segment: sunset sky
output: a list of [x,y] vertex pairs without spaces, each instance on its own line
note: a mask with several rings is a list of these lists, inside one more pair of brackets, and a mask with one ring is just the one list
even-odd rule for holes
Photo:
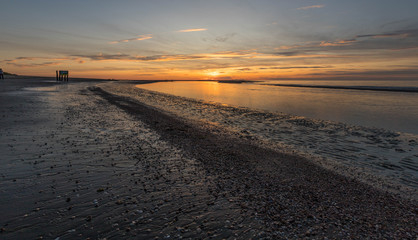
[[158,0],[138,1],[80,0],[63,1],[55,0],[1,0],[0,27],[0,66],[4,71],[25,75],[54,76],[57,69],[70,70],[71,77],[84,77],[126,79],[344,79],[418,79],[418,0],[354,0],[203,0]]

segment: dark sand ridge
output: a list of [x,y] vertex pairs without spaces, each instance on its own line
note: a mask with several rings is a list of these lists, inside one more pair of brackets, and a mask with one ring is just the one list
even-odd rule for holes
[[94,83],[78,83],[34,91],[1,92],[1,140],[0,149],[4,157],[1,162],[0,204],[3,215],[0,219],[1,237],[18,239],[39,236],[64,239],[78,236],[98,238],[109,237],[203,237],[207,236],[248,238],[253,237],[321,238],[325,237],[336,238],[415,238],[417,234],[417,206],[415,201],[410,201],[376,190],[369,186],[322,169],[305,159],[265,149],[213,125],[178,118],[129,98],[113,95],[96,87],[91,87]]

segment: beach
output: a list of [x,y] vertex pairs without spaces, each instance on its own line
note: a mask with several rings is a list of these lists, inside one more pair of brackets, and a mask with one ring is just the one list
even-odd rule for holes
[[[51,78],[15,77],[0,80],[0,212],[0,239],[7,239],[181,239],[209,238],[220,239],[312,239],[336,238],[341,239],[417,239],[417,188],[410,179],[398,181],[395,174],[373,174],[373,168],[355,166],[344,160],[353,152],[360,152],[365,155],[380,150],[372,148],[378,143],[390,149],[391,154],[413,152],[417,149],[417,140],[412,136],[361,128],[350,128],[330,122],[317,122],[301,117],[282,115],[194,100],[135,88],[135,83],[81,79],[72,80],[68,83],[57,83]],[[353,136],[370,141],[367,149],[355,149],[347,142]],[[305,143],[311,141],[316,152],[309,151]],[[337,141],[341,148],[333,148],[332,141]],[[349,153],[339,155],[338,151]]]

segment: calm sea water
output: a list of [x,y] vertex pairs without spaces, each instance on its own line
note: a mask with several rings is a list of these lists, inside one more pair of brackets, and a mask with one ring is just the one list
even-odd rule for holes
[[406,88],[418,89],[418,81],[298,81],[270,81],[236,84],[212,82],[199,82],[166,82],[138,85],[138,87],[150,90],[162,92],[174,95],[231,105],[240,106],[276,112],[281,112],[318,119],[337,121],[349,124],[381,128],[402,132],[418,134],[418,92],[395,92],[360,90],[334,89],[326,88],[294,87],[275,86],[271,84],[287,84],[329,86],[356,86]]

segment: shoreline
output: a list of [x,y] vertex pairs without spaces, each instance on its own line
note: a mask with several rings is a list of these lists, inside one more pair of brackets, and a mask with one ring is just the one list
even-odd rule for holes
[[[141,101],[134,95],[119,88],[120,83],[81,82],[68,84],[50,84],[32,83],[33,89],[0,92],[0,98],[9,100],[1,104],[2,143],[0,150],[6,154],[1,166],[0,200],[5,219],[0,218],[1,236],[12,239],[43,236],[48,238],[101,237],[116,237],[120,238],[181,236],[188,238],[205,237],[272,238],[351,238],[414,238],[417,234],[416,201],[403,199],[396,195],[383,192],[358,181],[342,176],[318,166],[306,158],[261,147],[248,134],[232,132],[221,125],[180,117],[173,113]],[[125,94],[114,94],[115,90]]]
[[278,86],[286,87],[307,88],[315,88],[332,89],[353,90],[358,90],[377,91],[398,92],[418,93],[418,88],[416,87],[383,87],[363,86],[338,86],[318,85],[313,85],[293,84],[265,84],[263,85]]
[[[260,146],[274,150],[304,157],[325,168],[351,178],[360,180],[377,188],[417,200],[418,196],[416,181],[416,169],[410,159],[418,157],[418,135],[394,132],[382,129],[350,125],[342,123],[329,121],[312,119],[283,113],[276,113],[209,102],[142,89],[138,89],[127,83],[119,83],[110,87],[102,86],[109,92],[132,98],[168,112],[182,118],[204,121],[224,128],[232,133],[251,140]],[[399,174],[408,174],[401,176],[404,182],[399,182]]]
[[[415,123],[418,118],[418,110],[415,106],[416,98],[415,93],[398,94],[393,92],[348,90],[343,90],[285,87],[273,86],[266,83],[228,84],[219,83],[215,84],[194,82],[155,83],[144,85],[138,85],[137,87],[149,90],[206,101],[218,102],[218,103],[276,113],[276,112],[309,118],[315,120],[327,120],[337,122],[342,122],[349,125],[374,127],[397,132],[409,133],[417,135],[418,129]],[[380,82],[372,85],[380,87]],[[342,84],[350,84],[348,81]],[[404,83],[406,87],[409,83]],[[328,85],[334,86],[329,82]]]

